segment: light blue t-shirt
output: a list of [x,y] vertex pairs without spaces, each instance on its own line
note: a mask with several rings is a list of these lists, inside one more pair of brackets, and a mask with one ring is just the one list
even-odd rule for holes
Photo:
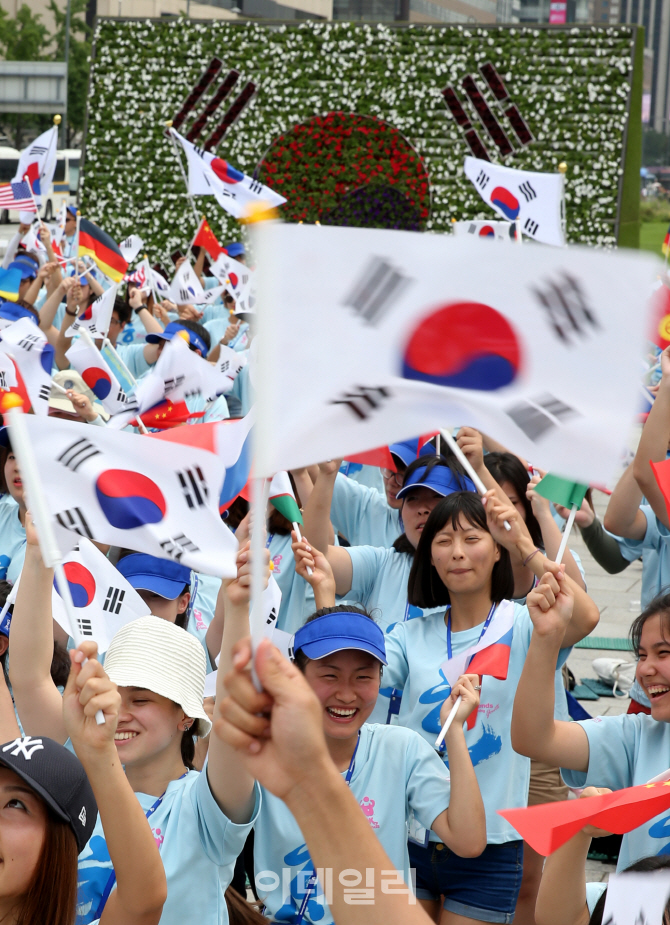
[[[647,714],[624,714],[616,716],[602,716],[579,722],[588,737],[589,751],[588,772],[560,769],[568,787],[579,788],[594,786],[618,790],[644,783],[670,768],[670,724],[654,720]],[[670,812],[664,811],[623,836],[617,867],[620,872],[642,858],[670,853]]]
[[342,534],[352,546],[369,546],[390,548],[403,531],[400,510],[393,509],[388,505],[385,494],[381,494],[376,488],[370,488],[339,472],[336,477],[330,515],[335,531]]
[[190,609],[191,613],[188,626],[190,632],[203,640],[215,613],[217,599],[221,584],[221,579],[213,576],[192,572]]
[[[228,915],[224,893],[232,878],[236,859],[243,847],[247,836],[257,819],[261,802],[260,790],[256,784],[256,800],[252,817],[247,824],[234,824],[224,814],[214,799],[205,772],[190,771],[185,777],[169,783],[161,803],[148,821],[160,851],[168,884],[168,894],[159,925],[183,925],[187,922],[196,922],[200,925],[227,925]],[[99,817],[92,836],[79,858],[78,908],[77,925],[88,925],[95,920],[98,907],[112,868],[106,847]],[[137,797],[144,811],[148,811],[156,802],[155,796],[137,792]]]
[[589,914],[593,914],[594,909],[598,901],[607,888],[607,882],[591,882],[586,884],[586,898]]
[[[350,788],[390,859],[390,869],[405,872],[405,882],[410,883],[408,876],[409,862],[407,848],[408,824],[412,815],[427,829],[448,806],[450,787],[448,774],[436,753],[412,731],[401,727],[363,724]],[[281,800],[263,790],[263,801],[255,830],[254,857],[257,889],[266,906],[265,914],[274,922],[295,923],[305,890],[305,886],[314,868],[303,836],[293,816]],[[323,884],[319,883],[307,907],[304,922],[332,925],[333,919],[324,899]],[[265,890],[276,880],[277,884],[273,890]],[[375,890],[380,890],[380,883],[374,883]],[[365,888],[364,879],[359,888]]]
[[316,606],[312,587],[295,572],[295,561],[291,547],[292,541],[291,535],[269,534],[270,541],[268,546],[273,567],[272,574],[282,593],[282,599],[277,622],[277,628],[291,634],[295,633],[304,623],[305,619],[316,611]]
[[[396,623],[415,619],[431,613],[444,613],[444,607],[424,610],[407,602],[407,586],[413,557],[406,553],[397,552],[394,548],[380,548],[368,546],[345,547],[352,561],[352,588],[344,597],[347,602],[357,602],[366,609],[387,634]],[[387,723],[391,696],[394,688],[402,690],[402,685],[388,684],[385,670],[377,703],[369,721],[373,723]]]
[[[511,746],[510,729],[514,698],[532,634],[532,624],[527,607],[514,603],[514,626],[507,680],[502,681],[483,675],[477,722],[472,730],[465,729],[466,741],[485,805],[488,843],[499,844],[519,839],[518,832],[496,812],[501,809],[527,806],[530,771],[530,760],[516,753]],[[439,717],[442,704],[451,692],[451,687],[440,667],[448,658],[446,626],[443,609],[421,619],[397,624],[385,638],[388,666],[384,668],[384,682],[404,689],[399,716],[399,723],[419,732],[432,748],[441,727]],[[478,643],[483,628],[481,624],[468,630],[452,634],[452,656]],[[558,662],[561,666],[571,650],[562,648]],[[555,672],[555,682],[560,684],[560,672]]]
[[373,488],[383,495],[385,495],[383,478],[379,467],[366,465],[358,463],[351,462],[344,460],[340,468],[340,472],[347,477],[359,483],[368,487]]
[[19,505],[9,494],[2,496],[0,503],[0,579],[4,579],[13,584],[16,580],[21,570],[25,556],[26,537],[25,530],[19,519]]
[[[117,344],[116,348],[119,356],[135,379],[138,379],[152,368],[152,364],[147,363],[144,357],[144,348],[147,346],[146,341],[144,343],[124,344]],[[106,356],[105,349],[102,350],[103,356]]]
[[248,361],[247,364],[243,367],[235,378],[231,391],[240,401],[242,408],[241,416],[246,416],[252,406],[254,399],[254,391],[250,381],[249,373],[250,365]]

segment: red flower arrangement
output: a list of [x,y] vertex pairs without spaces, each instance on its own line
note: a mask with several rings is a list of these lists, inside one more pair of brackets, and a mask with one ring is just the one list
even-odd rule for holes
[[428,174],[420,156],[400,132],[387,123],[374,117],[341,112],[331,112],[297,125],[274,141],[255,171],[260,180],[286,197],[288,202],[279,209],[285,221],[312,223],[318,221],[331,224],[423,230],[429,215],[430,199]]

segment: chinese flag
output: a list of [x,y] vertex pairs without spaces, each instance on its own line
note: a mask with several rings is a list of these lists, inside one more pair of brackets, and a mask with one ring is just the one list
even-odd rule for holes
[[649,462],[658,485],[663,495],[667,509],[670,517],[670,460],[666,460],[659,462]]
[[219,243],[216,237],[210,227],[204,215],[193,242],[193,246],[203,246],[213,260],[225,252]]
[[542,856],[548,856],[559,848],[586,825],[592,825],[617,834],[624,834],[643,824],[670,807],[670,780],[659,783],[649,783],[594,797],[499,811],[500,815],[510,822],[528,844]]
[[[174,402],[165,400],[152,407],[141,415],[141,419],[146,427],[161,429],[176,427],[185,424],[189,419],[202,417],[205,411],[193,412],[189,411],[185,401]],[[137,426],[137,417],[128,423],[132,426]]]

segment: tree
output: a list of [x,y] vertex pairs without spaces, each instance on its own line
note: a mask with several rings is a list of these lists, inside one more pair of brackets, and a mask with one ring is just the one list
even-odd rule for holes
[[[40,14],[34,14],[27,5],[23,4],[14,18],[10,18],[4,9],[0,9],[0,58],[10,61],[33,61],[47,58],[47,48],[51,39],[47,27],[42,23]],[[15,147],[21,148],[24,135],[27,131],[35,135],[49,125],[49,118],[38,114],[19,113],[3,115],[3,128]]]
[[[82,131],[84,126],[90,64],[92,31],[80,14],[85,14],[88,0],[71,0],[70,42],[69,47],[67,133],[68,137],[75,132]],[[56,0],[50,0],[48,8],[54,17],[56,29],[49,39],[56,46],[51,57],[55,60],[63,61],[65,57],[65,33],[67,0],[64,0],[62,9],[57,5]]]

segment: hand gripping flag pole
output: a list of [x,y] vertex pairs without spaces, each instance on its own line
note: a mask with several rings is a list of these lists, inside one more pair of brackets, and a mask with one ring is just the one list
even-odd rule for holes
[[[439,432],[446,443],[463,467],[468,475],[474,483],[477,490],[483,497],[487,490],[483,482],[477,474],[473,467],[452,436],[448,431],[443,430]],[[506,519],[504,525],[505,530],[509,532],[512,528]]]
[[[54,569],[58,591],[63,601],[70,625],[70,634],[78,647],[83,640],[76,619],[70,588],[63,567],[63,556],[56,540],[49,511],[43,493],[37,463],[26,427],[21,407],[15,405],[10,407],[7,415],[9,422],[12,446],[17,456],[22,479],[26,487],[31,513],[38,535],[42,558],[46,567]],[[104,713],[98,709],[95,717],[97,725],[105,724]],[[11,404],[5,397],[5,407]]]

